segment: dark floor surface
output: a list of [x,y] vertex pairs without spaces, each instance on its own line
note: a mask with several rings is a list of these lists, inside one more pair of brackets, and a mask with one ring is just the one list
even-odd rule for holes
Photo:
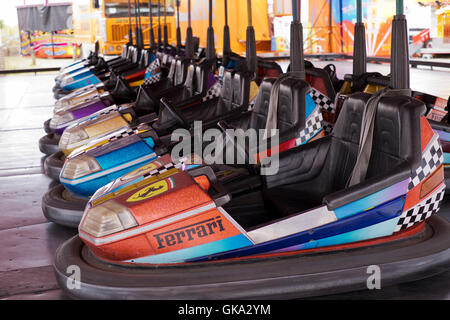
[[[17,75],[0,77],[0,172],[0,299],[67,299],[57,286],[52,267],[54,253],[57,247],[68,238],[76,234],[76,230],[67,229],[48,222],[41,212],[41,198],[53,181],[42,174],[43,155],[38,148],[38,140],[44,133],[42,126],[43,122],[50,117],[54,103],[51,90],[55,74],[41,74],[39,75]],[[349,299],[450,299],[450,271],[424,280],[384,288],[374,291],[365,291],[318,298]],[[444,83],[450,83],[450,72],[442,72],[434,74]],[[450,221],[450,200],[440,212]],[[345,68],[351,69],[351,63],[346,63]],[[450,94],[447,90],[442,96]]]

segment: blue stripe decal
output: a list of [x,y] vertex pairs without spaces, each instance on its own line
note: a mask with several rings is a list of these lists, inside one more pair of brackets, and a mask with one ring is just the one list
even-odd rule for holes
[[406,194],[408,190],[409,179],[405,179],[405,180],[396,184],[392,186],[379,191],[368,196],[343,206],[338,208],[334,210],[337,218],[340,219],[350,216],[356,213],[361,212]]
[[444,164],[450,164],[450,153],[445,153],[444,151]]
[[165,253],[126,261],[126,262],[159,264],[166,263],[177,263],[184,262],[190,259],[201,256],[230,250],[246,246],[251,245],[251,241],[247,237],[241,234],[227,238],[219,240],[201,245]]
[[342,244],[360,241],[377,238],[388,236],[393,234],[395,228],[398,222],[399,217],[391,219],[365,228],[364,228],[327,238],[322,239],[315,241],[309,242],[294,248],[294,250],[300,250],[317,248]]
[[450,133],[448,132],[443,131],[439,130],[434,130],[437,134],[438,132],[439,138],[440,140],[449,141],[450,141]]
[[220,254],[209,256],[204,256],[192,261],[202,261],[214,259],[224,259],[254,255],[277,251],[296,250],[306,243],[332,237],[336,237],[342,234],[369,227],[370,226],[379,224],[381,222],[394,219],[397,221],[403,210],[405,197],[400,197],[378,207],[341,220],[336,221],[322,226],[278,239]]
[[71,83],[63,87],[64,90],[68,90],[69,91],[78,89],[92,84],[96,84],[100,83],[100,81],[96,76],[92,75],[92,76],[87,77],[77,81]]
[[314,101],[308,93],[305,97],[305,119],[309,119],[308,118],[315,109],[317,107]]
[[[143,141],[138,141],[138,142],[128,145],[122,147],[111,152],[108,152],[108,145],[102,146],[103,150],[106,153],[95,158],[103,170],[115,167],[121,164],[129,162],[145,156],[149,154],[153,153],[153,151],[148,144]],[[97,150],[93,150],[93,152],[100,152]]]

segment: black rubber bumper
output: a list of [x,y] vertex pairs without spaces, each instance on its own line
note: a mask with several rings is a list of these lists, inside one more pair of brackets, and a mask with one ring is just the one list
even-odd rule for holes
[[86,205],[89,200],[76,197],[67,190],[66,190],[62,184],[58,184],[52,188],[43,196],[42,203],[42,209],[45,216],[48,220],[60,225],[77,229],[80,222]]
[[44,170],[46,175],[55,180],[59,180],[59,176],[61,171],[63,167],[66,156],[65,155],[62,151],[59,151],[53,154],[52,154],[45,159],[44,164]]
[[49,119],[45,121],[44,124],[44,130],[46,134],[50,134],[51,133],[50,124],[51,119]]
[[[266,299],[282,298],[286,299],[319,296],[367,289],[368,267],[375,264],[381,268],[381,287],[423,279],[450,269],[450,227],[447,221],[437,216],[432,216],[428,221],[423,232],[410,238],[376,246],[328,252],[292,255],[280,257],[184,264],[177,266],[135,266],[123,264],[112,264],[97,260],[77,235],[67,241],[56,251],[54,267],[59,286],[72,298],[85,299]],[[70,265],[77,265],[80,269],[80,289],[69,289],[70,280],[67,271]]]
[[67,95],[71,93],[71,91],[63,90],[62,88],[58,87],[54,87],[53,90],[54,94],[54,98],[57,100],[58,100]]
[[60,136],[54,133],[50,133],[40,138],[39,143],[39,148],[42,153],[47,154],[53,154],[61,150],[59,148],[59,144]]

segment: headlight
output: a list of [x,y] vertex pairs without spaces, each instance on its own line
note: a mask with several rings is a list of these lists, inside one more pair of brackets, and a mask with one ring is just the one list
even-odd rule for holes
[[60,149],[64,149],[70,145],[89,139],[89,135],[86,132],[86,131],[81,128],[75,127],[75,129],[73,130],[65,130],[62,135],[59,144]]
[[85,214],[85,216],[79,228],[82,231],[90,235],[98,238],[134,227],[138,225],[130,211],[124,206],[112,200],[111,200],[88,210]]
[[56,128],[60,126],[73,120],[74,120],[74,117],[71,112],[66,112],[62,113],[54,114],[50,122],[50,127],[52,128]]
[[78,155],[74,157],[71,157],[67,159],[65,164],[61,173],[61,178],[71,179],[75,179],[86,176],[93,173],[100,171],[102,169],[98,163],[95,158],[88,156],[84,153]]

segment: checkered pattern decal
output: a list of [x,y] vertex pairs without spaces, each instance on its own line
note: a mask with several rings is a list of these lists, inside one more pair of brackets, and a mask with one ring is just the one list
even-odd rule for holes
[[142,178],[146,178],[150,176],[154,176],[162,174],[174,168],[180,168],[182,164],[181,163],[175,164],[171,162],[149,172],[144,174]]
[[[331,113],[335,113],[336,109],[335,105],[326,95],[314,88],[311,88],[311,90],[309,93],[311,97],[316,104],[316,105],[320,107],[322,111],[328,112]],[[327,135],[331,134],[331,133],[333,129],[333,124],[324,120],[323,119],[322,124],[324,131],[326,136]]]
[[157,82],[161,79],[161,77],[160,62],[158,58],[155,58],[153,62],[147,67],[145,75],[145,79],[144,84],[147,85]]
[[322,110],[332,113],[336,112],[335,111],[335,106],[334,104],[327,96],[316,89],[311,87],[311,91],[309,93],[311,97],[316,104],[316,105],[320,106]]
[[306,125],[304,129],[300,132],[298,137],[296,141],[296,145],[300,145],[306,142],[313,137],[322,129],[323,125],[323,117],[321,111],[321,107],[319,106],[318,105],[310,115],[306,121]]
[[402,213],[395,229],[394,232],[397,232],[409,228],[415,224],[423,221],[429,218],[432,214],[436,214],[439,210],[441,204],[444,197],[445,191],[445,187],[440,188],[442,189],[436,191],[429,197],[412,208]]
[[159,74],[156,74],[146,79],[145,78],[144,85],[149,85],[160,81],[161,79],[161,73],[157,73]]
[[221,87],[220,81],[216,81],[214,85],[211,86],[208,90],[206,94],[202,99],[202,102],[205,102],[211,100],[220,96],[222,85]]
[[113,106],[110,108],[104,109],[97,113],[95,113],[91,116],[93,117],[97,117],[109,114],[113,112],[119,111],[118,110],[117,106]]
[[113,142],[129,136],[133,135],[137,133],[137,130],[133,129],[128,129],[124,131],[122,131],[116,135],[110,138],[109,137],[109,142]]
[[408,188],[408,191],[412,189],[416,186],[422,181],[431,173],[444,162],[444,158],[442,149],[439,140],[438,135],[434,134],[427,147],[423,152],[421,165],[418,167],[411,178]]

